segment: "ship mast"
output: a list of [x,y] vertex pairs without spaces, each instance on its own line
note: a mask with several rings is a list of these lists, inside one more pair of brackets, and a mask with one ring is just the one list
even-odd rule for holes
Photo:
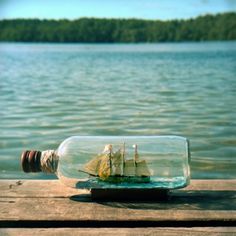
[[137,144],[134,144],[133,147],[135,149],[134,154],[134,165],[136,168],[138,159],[139,158],[137,148],[138,148]]
[[122,169],[123,167],[122,171],[122,175],[124,175],[125,161],[125,142],[123,143],[122,156]]
[[112,167],[112,159],[111,161],[112,153],[112,144],[107,144],[109,145],[105,145],[105,147],[103,151],[103,153],[108,153],[109,157],[109,164],[111,169]]
[[112,153],[112,145],[110,144],[108,148],[109,148],[109,158],[110,166],[110,170],[112,170],[112,159],[111,161]]

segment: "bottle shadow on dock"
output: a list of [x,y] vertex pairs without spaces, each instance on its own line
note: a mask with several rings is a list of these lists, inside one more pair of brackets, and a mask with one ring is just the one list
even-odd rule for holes
[[110,191],[112,190],[98,189],[100,190],[93,191],[89,194],[75,195],[70,197],[71,200],[81,202],[95,202],[107,206],[118,208],[132,209],[161,210],[175,209],[178,210],[226,210],[236,210],[236,191],[226,191],[198,190],[194,191],[190,190],[157,191],[151,190],[152,191],[142,190],[130,191],[117,189]]

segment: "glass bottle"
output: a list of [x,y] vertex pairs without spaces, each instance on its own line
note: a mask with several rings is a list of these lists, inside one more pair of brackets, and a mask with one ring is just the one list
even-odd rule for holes
[[186,138],[178,136],[74,136],[67,139],[61,143],[57,150],[37,151],[24,151],[21,156],[21,161],[22,167],[25,172],[37,172],[42,171],[48,173],[55,173],[62,182],[72,187],[90,189],[172,189],[186,187],[190,181],[190,158],[189,143]]

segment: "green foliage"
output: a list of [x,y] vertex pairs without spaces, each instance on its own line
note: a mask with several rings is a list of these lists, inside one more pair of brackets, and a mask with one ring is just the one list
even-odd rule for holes
[[220,40],[236,40],[236,13],[226,13],[222,14],[201,16],[194,19],[184,20],[161,21],[132,19],[108,19],[82,18],[72,21],[64,19],[60,20],[19,19],[9,20],[0,20],[0,41],[29,42],[110,42],[162,42],[195,41]]

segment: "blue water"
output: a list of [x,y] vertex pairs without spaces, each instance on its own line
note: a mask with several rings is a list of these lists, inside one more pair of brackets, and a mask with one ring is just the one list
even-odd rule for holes
[[29,149],[55,149],[66,138],[73,135],[179,135],[190,138],[192,160],[191,164],[192,178],[236,178],[236,42],[210,42],[206,43],[170,43],[148,44],[40,44],[0,43],[0,178],[54,178],[53,176],[40,174],[25,174],[20,170],[19,159],[22,150]]

